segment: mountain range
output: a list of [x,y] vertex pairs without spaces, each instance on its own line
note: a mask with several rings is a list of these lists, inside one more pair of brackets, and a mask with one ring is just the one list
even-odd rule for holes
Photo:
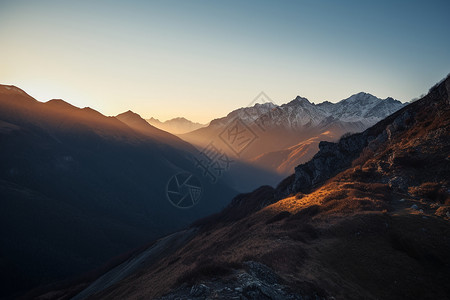
[[450,291],[450,144],[450,76],[429,90],[427,95],[393,113],[362,132],[344,136],[336,142],[320,141],[318,153],[310,160],[296,167],[294,173],[280,182],[277,187],[262,186],[252,192],[238,195],[221,212],[199,220],[187,229],[161,239],[123,263],[119,264],[90,283],[47,291],[42,297],[64,298],[75,295],[74,299],[356,299],[447,299]]
[[[36,100],[17,87],[0,85],[0,258],[1,292],[11,295],[41,285],[77,276],[103,265],[115,257],[139,247],[157,238],[184,227],[201,217],[222,209],[237,191],[221,181],[212,184],[194,163],[194,158],[198,152],[194,147],[175,136],[152,126],[138,115],[129,111],[114,117],[107,117],[89,108],[78,108],[60,100],[51,100],[44,103]],[[167,184],[179,173],[187,173],[196,177],[201,194],[194,200],[199,200],[196,205],[188,209],[181,209],[170,204]]]
[[[262,168],[286,175],[292,173],[295,166],[310,159],[318,150],[318,142],[323,139],[335,141],[345,133],[360,132],[403,107],[405,104],[391,98],[381,99],[369,94],[361,92],[335,103],[325,102],[318,104],[311,103],[305,98],[298,96],[293,100],[285,104],[279,106],[269,102],[239,109],[233,111],[225,117],[211,121],[208,126],[179,136],[186,141],[198,147],[203,148],[213,141],[221,150],[242,160],[250,162]],[[237,147],[227,140],[227,136],[233,129],[248,135],[241,140],[253,139],[242,147]]]
[[181,134],[189,132],[207,126],[207,124],[202,124],[190,121],[183,117],[178,117],[162,122],[159,120],[154,118],[146,119],[147,122],[155,127],[173,134]]
[[[58,99],[40,103],[17,87],[0,85],[0,240],[1,296],[48,299],[122,298],[201,299],[210,297],[260,299],[403,298],[382,276],[412,290],[404,295],[411,297],[429,287],[437,299],[450,289],[444,279],[449,273],[447,253],[450,248],[450,241],[438,238],[449,235],[449,177],[448,111],[450,83],[448,77],[422,99],[408,105],[391,98],[382,99],[361,92],[337,103],[325,102],[316,105],[301,97],[279,106],[269,102],[238,109],[202,128],[176,135],[157,128],[131,110],[110,118],[90,108],[78,108]],[[407,262],[412,272],[430,280],[420,285],[413,275],[401,273]],[[371,283],[363,263],[375,268],[375,283]],[[384,261],[366,253],[372,248],[384,254]],[[188,120],[176,119],[182,124],[190,124]],[[402,274],[402,281],[394,277],[396,273]]]

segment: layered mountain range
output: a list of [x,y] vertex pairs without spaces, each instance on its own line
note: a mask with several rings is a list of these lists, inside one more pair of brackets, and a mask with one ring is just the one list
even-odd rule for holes
[[[200,217],[222,209],[236,192],[223,182],[211,183],[194,163],[194,158],[198,151],[194,147],[175,136],[152,126],[138,115],[129,111],[114,117],[107,117],[89,108],[80,109],[61,100],[53,100],[43,103],[35,100],[17,87],[0,85],[0,266],[2,295],[13,294],[41,285],[79,275],[103,265],[112,259],[164,235],[184,227]],[[187,172],[198,178],[201,194],[196,205],[188,209],[181,209],[169,203],[167,183],[180,172]]]
[[[448,78],[431,89],[426,97],[407,105],[391,98],[381,99],[365,93],[356,94],[337,103],[314,104],[300,97],[280,106],[269,103],[238,109],[204,127],[178,137],[155,127],[131,110],[111,118],[89,108],[79,109],[59,99],[40,103],[15,86],[0,86],[0,240],[1,296],[48,299],[121,299],[125,298],[194,299],[216,298],[271,299],[407,299],[416,297],[445,298],[449,291],[450,211],[450,159],[449,128],[450,82]],[[211,181],[208,168],[202,163],[214,155],[223,162],[232,159],[231,168],[220,168],[220,181]],[[268,184],[278,181],[278,186],[264,185],[251,192],[236,196],[235,187],[245,188],[265,179]],[[180,185],[186,173],[198,178],[194,185]],[[176,206],[187,199],[196,200],[201,200],[185,210]],[[178,197],[189,195],[171,203],[169,193]],[[280,182],[280,174],[291,174]]]
[[152,118],[145,120],[150,124],[162,130],[169,132],[173,134],[182,134],[190,132],[203,127],[207,126],[206,124],[202,124],[190,121],[183,117],[174,118],[163,122],[159,120],[152,117]]
[[[284,174],[290,174],[295,166],[310,159],[318,150],[318,141],[325,139],[331,141],[335,141],[344,134],[350,132],[360,132],[391,114],[405,105],[399,101],[391,98],[381,99],[366,93],[359,93],[336,103],[326,102],[314,104],[299,96],[288,103],[278,106],[272,103],[256,104],[252,107],[240,108],[230,113],[225,117],[211,121],[209,126],[179,136],[183,139],[199,147],[204,147],[213,141],[224,151],[232,155],[238,155],[240,159],[251,162],[257,166]],[[223,136],[233,130],[246,131],[255,138],[246,147],[237,153],[233,147]],[[305,151],[299,151],[300,147]]]
[[344,136],[337,142],[319,142],[319,151],[311,160],[295,167],[295,173],[281,181],[277,187],[263,186],[249,193],[239,195],[221,212],[195,222],[190,228],[159,240],[141,252],[88,284],[74,285],[70,288],[54,289],[40,296],[58,298],[76,295],[74,299],[268,299],[447,299],[450,291],[450,180],[450,76],[433,87],[425,97],[401,109],[360,133]]

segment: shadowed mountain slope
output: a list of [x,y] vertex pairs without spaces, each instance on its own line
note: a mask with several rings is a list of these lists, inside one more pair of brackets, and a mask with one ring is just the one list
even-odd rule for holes
[[[37,101],[16,87],[1,85],[0,90],[0,226],[0,261],[2,294],[13,294],[43,284],[76,276],[102,265],[112,258],[164,235],[184,227],[200,217],[222,209],[236,192],[221,182],[212,185],[194,164],[193,157],[195,148],[176,137],[151,126],[137,115],[128,113],[116,117],[107,117],[89,108],[80,109],[60,100],[53,100],[43,103]],[[170,178],[180,172],[188,172],[197,176],[202,186],[201,198],[197,205],[189,209],[178,209],[169,202],[166,195],[166,187]]]
[[300,164],[308,161],[319,151],[319,143],[323,141],[334,141],[339,138],[332,131],[327,131],[308,139],[286,149],[265,153],[251,160],[251,162],[266,169],[276,170],[280,174],[291,174],[295,167]]
[[363,132],[343,138],[337,143],[324,142],[312,160],[297,167],[295,174],[285,179],[276,189],[262,187],[250,193],[237,196],[224,211],[194,223],[199,233],[175,252],[163,257],[108,288],[91,295],[90,299],[148,298],[171,299],[183,298],[202,299],[209,297],[221,299],[240,297],[254,299],[447,299],[450,291],[450,194],[450,77],[432,88],[427,96],[407,106]]

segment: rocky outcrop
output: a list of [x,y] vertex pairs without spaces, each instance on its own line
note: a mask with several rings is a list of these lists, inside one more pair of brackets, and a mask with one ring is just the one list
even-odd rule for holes
[[368,140],[366,136],[364,134],[360,135],[356,135],[342,139],[339,143],[325,142],[321,142],[319,145],[319,152],[312,160],[295,168],[295,180],[292,188],[292,192],[307,192],[312,187],[319,183],[322,183],[332,175],[336,174],[351,165],[351,162],[358,157],[363,148],[367,146]]
[[[353,161],[360,156],[364,148],[368,147],[373,152],[380,150],[395,137],[414,125],[417,121],[415,117],[426,109],[433,111],[438,114],[441,109],[447,107],[450,101],[449,95],[450,85],[450,77],[447,78],[432,88],[427,96],[405,107],[361,133],[348,136],[341,138],[339,142],[335,143],[329,142],[321,142],[319,145],[319,152],[308,162],[300,165],[295,168],[295,176],[290,184],[284,184],[277,188],[276,195],[278,199],[300,192],[305,193],[344,170],[351,167]],[[402,178],[392,178],[388,180],[392,186],[404,189],[407,185]]]
[[386,135],[383,131],[379,136],[374,136],[365,131],[365,132],[341,138],[339,142],[335,143],[323,141],[319,143],[319,152],[308,162],[300,165],[295,168],[295,175],[290,185],[278,186],[276,194],[278,199],[300,192],[305,193],[309,192],[312,188],[324,182],[335,175],[351,166],[352,162],[359,156],[364,148],[368,146],[370,142],[376,142],[377,144],[386,139]]
[[265,265],[254,261],[248,261],[243,264],[242,270],[236,270],[227,278],[210,278],[201,282],[191,285],[185,284],[181,286],[176,290],[158,299],[161,300],[190,299],[265,299],[269,300],[274,299],[280,300],[291,299],[315,299],[319,300],[324,299],[333,299],[316,293],[318,292],[308,292],[304,294],[295,294],[288,288],[280,283],[283,282],[275,272]]

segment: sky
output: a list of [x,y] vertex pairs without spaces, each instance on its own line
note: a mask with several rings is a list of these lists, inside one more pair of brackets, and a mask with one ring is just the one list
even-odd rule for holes
[[38,100],[62,99],[79,107],[91,107],[106,115],[116,115],[130,109],[145,118],[154,117],[165,120],[181,116],[203,123],[225,115],[236,108],[248,106],[262,90],[277,104],[285,103],[300,95],[316,103],[327,101],[336,102],[360,91],[367,92],[381,98],[392,97],[405,102],[426,93],[429,88],[450,72],[450,38],[448,23],[450,1],[327,1],[323,0],[309,1],[97,1],[47,1],[0,0],[0,83],[16,85]]

